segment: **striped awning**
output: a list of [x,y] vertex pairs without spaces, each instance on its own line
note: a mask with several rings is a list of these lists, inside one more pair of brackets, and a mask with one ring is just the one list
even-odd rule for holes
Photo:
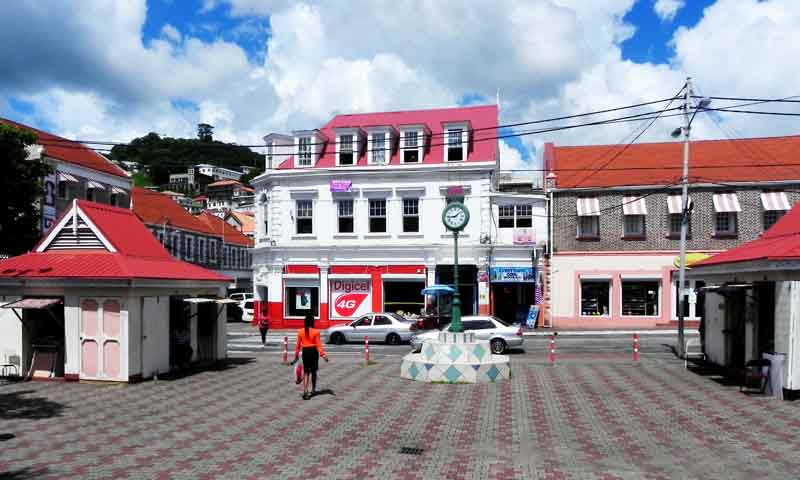
[[62,172],[58,172],[58,181],[61,181],[78,183],[78,179],[72,175],[67,173]]
[[[668,212],[671,214],[678,214],[682,213],[682,195],[669,195],[667,199],[668,207]],[[691,198],[687,198],[687,203],[691,211],[692,202]]]
[[578,216],[600,216],[599,198],[597,197],[578,197],[576,203]]
[[788,199],[785,192],[762,192],[760,196],[764,211],[783,211],[791,209]]
[[127,195],[128,192],[125,190],[121,188],[117,187],[112,187],[111,189],[113,194]]
[[95,181],[88,180],[87,184],[87,188],[102,190],[105,190],[105,187],[101,184]]
[[638,196],[623,196],[623,211],[624,215],[647,215],[647,211],[645,198]]
[[736,212],[742,211],[736,193],[722,193],[713,195],[713,202],[714,208],[717,213]]

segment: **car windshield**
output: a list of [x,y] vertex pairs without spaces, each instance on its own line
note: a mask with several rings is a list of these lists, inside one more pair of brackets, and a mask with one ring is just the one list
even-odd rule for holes
[[245,301],[244,308],[251,309],[253,308],[254,302],[250,301],[246,302]]

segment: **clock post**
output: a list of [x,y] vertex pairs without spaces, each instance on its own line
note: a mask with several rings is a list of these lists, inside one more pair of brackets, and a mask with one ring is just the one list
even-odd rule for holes
[[455,292],[453,296],[452,311],[452,320],[449,329],[452,332],[462,332],[461,315],[461,303],[459,290],[458,261],[458,238],[460,231],[465,228],[469,220],[469,212],[465,206],[459,202],[454,202],[445,206],[442,215],[442,219],[443,223],[447,229],[453,232],[454,240],[454,271],[453,276]]

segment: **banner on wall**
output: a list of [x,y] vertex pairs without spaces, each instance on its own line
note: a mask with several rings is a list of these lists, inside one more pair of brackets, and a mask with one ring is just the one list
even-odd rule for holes
[[532,267],[490,267],[490,277],[492,282],[517,283],[534,283],[534,271]]
[[56,177],[56,173],[51,173],[44,178],[44,193],[42,198],[41,221],[40,229],[43,233],[49,230],[55,221],[56,219],[56,204],[55,200],[56,196],[56,188],[57,182]]
[[336,279],[329,282],[331,303],[330,301],[331,318],[343,318],[356,317],[370,312],[371,308],[371,283],[369,279]]

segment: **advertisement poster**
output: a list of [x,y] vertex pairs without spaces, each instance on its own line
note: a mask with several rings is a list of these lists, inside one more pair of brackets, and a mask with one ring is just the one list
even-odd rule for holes
[[44,182],[44,193],[42,201],[41,220],[41,231],[46,232],[52,226],[56,219],[56,206],[55,202],[57,181],[55,172],[45,177]]
[[299,310],[311,310],[311,290],[308,288],[297,288],[295,292],[296,292],[296,303],[295,307]]
[[534,283],[534,271],[532,267],[490,267],[490,272],[491,282],[517,283]]
[[526,322],[528,328],[534,328],[539,315],[540,307],[537,305],[531,305],[529,311]]
[[347,318],[356,317],[370,312],[371,308],[371,285],[369,279],[338,279],[330,281],[330,295],[331,301],[330,306],[332,318]]

